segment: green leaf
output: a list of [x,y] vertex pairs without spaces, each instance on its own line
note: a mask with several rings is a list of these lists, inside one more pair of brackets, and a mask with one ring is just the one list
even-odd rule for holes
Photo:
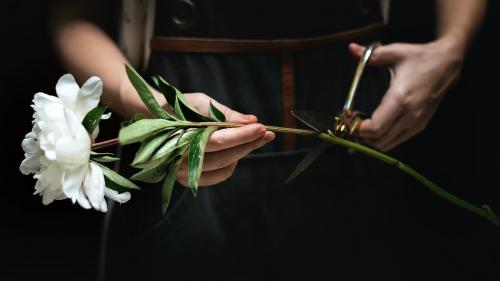
[[175,135],[166,141],[153,155],[149,160],[142,163],[138,163],[134,165],[134,167],[141,168],[148,168],[152,167],[157,166],[161,163],[166,161],[169,157],[170,155],[175,149],[179,136]]
[[[182,93],[175,87],[171,85],[160,76],[155,76],[153,80],[156,82],[159,89],[164,95],[169,105],[175,109],[178,118],[182,117],[178,115],[178,111],[182,112],[182,115],[186,118],[183,120],[195,121],[216,121],[209,117],[205,116],[201,114],[190,104]],[[176,100],[179,100],[178,105],[176,104]]]
[[163,144],[155,153],[150,160],[145,162],[134,165],[134,167],[141,168],[148,168],[156,166],[175,157],[178,153],[179,149],[185,148],[196,134],[198,132],[204,129],[197,129],[193,130],[190,130],[181,135],[176,135]]
[[99,162],[104,163],[112,162],[120,160],[120,158],[109,156],[103,156],[99,157],[91,157],[91,161],[92,160]]
[[115,156],[113,155],[115,154],[106,152],[104,153],[99,153],[94,151],[90,151],[90,156],[91,158],[94,157],[112,156]]
[[157,75],[152,77],[153,82],[160,91],[164,95],[166,99],[168,104],[172,110],[173,112],[177,93],[177,92],[181,92],[175,88],[165,81],[161,76]]
[[298,165],[293,172],[289,177],[286,182],[288,184],[309,167],[331,144],[327,142],[322,142],[306,154],[306,155]]
[[189,144],[198,132],[199,132],[205,129],[203,128],[196,128],[198,129],[193,129],[185,131],[183,133],[180,137],[178,142],[176,146],[179,147],[183,147]]
[[172,136],[177,130],[176,129],[168,131],[162,132],[153,135],[144,141],[140,147],[136,153],[133,161],[131,165],[134,166],[147,161],[151,158],[153,154],[162,144],[166,142],[168,138]]
[[177,99],[176,97],[175,101],[175,105],[174,107],[177,118],[178,118],[182,120],[186,120],[186,119],[182,111],[181,106],[180,107],[181,102],[178,97]]
[[139,75],[135,69],[130,66],[131,65],[126,64],[125,66],[128,77],[130,81],[138,93],[141,99],[150,111],[152,113],[156,116],[163,119],[172,120],[176,120],[176,118],[163,109],[156,100],[149,87],[145,80]]
[[210,116],[217,121],[221,122],[225,122],[226,120],[225,116],[218,108],[213,105],[212,101],[210,101]]
[[121,127],[125,127],[136,122],[140,120],[148,118],[147,117],[147,116],[141,113],[136,113],[132,119],[125,121],[121,122]]
[[168,128],[172,128],[179,125],[178,122],[171,121],[162,119],[142,119],[128,126],[121,128],[119,132],[119,140],[122,145],[133,143],[140,141],[152,135],[153,134],[163,130],[167,130]]
[[92,134],[99,123],[105,111],[108,107],[107,105],[101,105],[94,108],[87,113],[82,121],[82,124],[89,134]]
[[165,214],[169,205],[173,188],[176,178],[176,176],[178,172],[182,162],[183,157],[182,156],[178,156],[175,160],[175,162],[171,163],[168,169],[168,172],[165,178],[162,188],[161,202],[162,206],[162,211],[165,216]]
[[194,195],[196,196],[198,188],[199,180],[203,164],[204,154],[205,148],[208,141],[209,136],[219,128],[215,126],[210,126],[196,134],[193,138],[189,146],[188,161],[188,179],[189,185]]
[[181,102],[179,104],[185,118],[185,120],[188,120],[194,122],[206,122],[217,121],[212,118],[201,114],[192,107],[189,103],[183,96],[181,93],[182,98],[178,98]]
[[148,183],[156,183],[162,180],[164,176],[165,176],[167,172],[168,162],[163,162],[156,166],[144,169],[139,172],[135,174],[131,177],[132,180],[136,180]]
[[184,136],[184,134],[186,131],[185,129],[181,129],[179,132],[179,136],[177,142],[176,146],[177,145],[178,145],[180,141]]
[[112,188],[118,191],[122,191],[116,189],[133,189],[140,190],[140,188],[129,180],[112,170],[105,166],[99,163],[95,162],[92,163],[94,163],[101,167],[105,177],[107,187]]
[[90,159],[98,162],[102,162],[102,163],[118,161],[121,158],[114,157],[114,154],[112,153],[99,153],[92,151],[90,151]]
[[156,86],[165,97],[167,101],[168,104],[173,111],[174,108],[175,101],[177,94],[177,89],[165,81],[161,76],[157,75],[151,77],[153,81]]

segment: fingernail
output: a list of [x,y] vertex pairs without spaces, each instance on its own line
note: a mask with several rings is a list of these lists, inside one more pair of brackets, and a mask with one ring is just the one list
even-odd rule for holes
[[244,121],[252,121],[256,122],[257,120],[256,116],[254,115],[244,115],[244,117],[242,117],[246,120]]
[[266,128],[262,126],[258,128],[256,132],[258,135],[261,135],[266,133]]
[[264,136],[264,140],[268,142],[274,140],[275,138],[275,134],[271,132],[269,132]]

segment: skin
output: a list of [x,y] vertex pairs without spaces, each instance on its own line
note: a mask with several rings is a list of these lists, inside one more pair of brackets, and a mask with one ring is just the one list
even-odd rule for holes
[[[425,129],[437,109],[447,90],[458,81],[466,50],[472,39],[473,35],[479,27],[484,16],[487,0],[436,0],[438,18],[437,37],[435,41],[424,44],[412,44],[396,43],[381,46],[375,50],[369,62],[373,66],[389,68],[391,76],[390,86],[380,103],[370,118],[363,121],[360,125],[358,134],[364,142],[382,151],[387,151],[410,139],[418,133]],[[349,46],[350,51],[356,58],[360,58],[365,48],[352,42]]]
[[[407,140],[425,128],[438,106],[446,91],[458,78],[466,48],[482,19],[486,5],[486,0],[438,0],[437,4],[438,8],[438,37],[436,41],[425,44],[389,44],[376,49],[370,62],[373,66],[388,67],[392,75],[391,84],[380,105],[370,118],[361,123],[359,134],[364,141],[382,150],[388,150]],[[104,82],[103,102],[111,104],[112,109],[126,119],[130,118],[137,112],[148,113],[127,77],[124,67],[127,60],[118,47],[98,25],[81,17],[87,7],[91,11],[99,10],[88,1],[81,6],[74,2],[61,1],[53,18],[52,29],[55,48],[66,68],[70,72],[81,82],[93,75],[99,76]],[[264,145],[275,138],[274,132],[266,132],[264,125],[257,123],[256,116],[242,114],[213,101],[218,108],[225,114],[228,122],[240,122],[248,125],[238,128],[221,129],[213,133],[209,140],[200,182],[201,186],[217,184],[231,176],[239,160],[252,151]],[[185,93],[186,97],[202,114],[207,114],[208,105],[211,99],[203,93]],[[187,167],[184,161],[176,179],[187,187]],[[358,58],[363,53],[363,47],[352,42],[348,49]],[[167,105],[164,97],[154,90],[156,97],[160,104]]]

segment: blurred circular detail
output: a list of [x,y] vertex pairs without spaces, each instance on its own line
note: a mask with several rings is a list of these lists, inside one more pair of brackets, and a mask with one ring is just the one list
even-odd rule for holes
[[196,8],[194,4],[191,0],[174,0],[171,7],[172,9],[172,20],[174,24],[177,28],[181,30],[185,30],[190,28],[194,26],[196,19]]

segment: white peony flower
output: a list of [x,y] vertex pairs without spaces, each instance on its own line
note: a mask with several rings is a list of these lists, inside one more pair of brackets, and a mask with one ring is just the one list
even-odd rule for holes
[[[105,186],[104,175],[100,166],[90,161],[91,138],[81,123],[87,113],[98,105],[102,91],[102,81],[97,77],[92,77],[80,88],[71,74],[66,74],[60,78],[56,86],[57,98],[43,93],[35,93],[32,106],[35,111],[32,131],[27,134],[22,142],[22,147],[25,152],[25,157],[20,166],[21,172],[26,175],[32,173],[37,181],[35,187],[35,194],[41,194],[44,204],[49,204],[55,200],[70,198],[73,203],[77,202],[84,208],[88,209],[92,207],[103,212],[107,211],[106,197],[122,203],[127,202],[130,198],[130,192],[119,193]],[[93,140],[98,135],[98,127],[92,134]]]

